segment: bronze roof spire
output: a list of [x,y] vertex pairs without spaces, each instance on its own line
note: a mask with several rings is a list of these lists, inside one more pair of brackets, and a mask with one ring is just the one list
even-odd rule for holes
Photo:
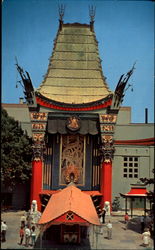
[[92,4],[90,7],[89,5],[89,9],[90,23],[90,30],[93,31],[94,31],[94,21],[96,10],[96,6],[95,8]]
[[62,28],[64,13],[65,13],[65,8],[66,6],[62,4],[61,4],[58,6],[59,10],[59,28],[60,32]]

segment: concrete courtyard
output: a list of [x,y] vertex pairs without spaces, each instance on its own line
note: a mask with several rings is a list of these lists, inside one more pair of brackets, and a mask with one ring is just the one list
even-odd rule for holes
[[[127,231],[125,230],[124,217],[122,213],[116,213],[112,216],[106,219],[106,223],[110,219],[113,225],[112,235],[112,239],[110,240],[107,239],[107,231],[106,224],[103,224],[100,229],[92,226],[90,232],[89,239],[82,241],[80,245],[71,244],[61,245],[51,241],[44,240],[40,241],[39,233],[39,229],[37,229],[37,237],[36,244],[34,248],[37,249],[79,249],[77,250],[88,249],[135,249],[140,250],[142,249],[153,250],[154,248],[153,240],[151,238],[150,246],[146,248],[143,246],[142,237],[140,230],[140,214],[133,216],[129,223]],[[24,245],[25,240],[23,246],[19,245],[20,238],[19,237],[20,222],[20,218],[24,211],[9,211],[7,212],[2,212],[1,219],[6,221],[8,228],[6,236],[6,242],[1,243],[1,249],[27,249]],[[29,245],[28,249],[31,249],[34,247],[30,246]]]

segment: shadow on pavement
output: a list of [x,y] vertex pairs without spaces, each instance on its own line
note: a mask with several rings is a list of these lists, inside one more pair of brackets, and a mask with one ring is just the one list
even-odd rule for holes
[[[128,223],[127,229],[130,230],[132,230],[133,231],[141,234],[141,226],[139,221],[139,217],[135,217],[131,219],[130,220]],[[126,230],[126,226],[124,221],[122,220],[118,221],[123,224],[123,229]]]

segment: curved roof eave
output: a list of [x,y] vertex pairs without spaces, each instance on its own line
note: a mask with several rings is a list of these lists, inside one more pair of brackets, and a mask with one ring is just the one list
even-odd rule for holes
[[72,103],[68,103],[56,101],[52,99],[46,97],[37,91],[35,92],[35,96],[40,98],[44,101],[48,102],[48,103],[63,107],[76,107],[74,108],[83,107],[90,107],[96,105],[102,104],[107,101],[110,100],[112,100],[113,94],[110,94],[105,97],[95,101],[86,103],[77,103],[79,104]]

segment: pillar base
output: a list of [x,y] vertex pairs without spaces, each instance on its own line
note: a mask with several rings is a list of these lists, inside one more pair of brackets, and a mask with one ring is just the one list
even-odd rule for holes
[[105,204],[106,201],[110,202],[110,212],[112,208],[112,161],[110,160],[108,161],[104,161],[102,165],[101,174],[101,192],[103,196],[102,195],[101,203],[101,207],[103,208]]

